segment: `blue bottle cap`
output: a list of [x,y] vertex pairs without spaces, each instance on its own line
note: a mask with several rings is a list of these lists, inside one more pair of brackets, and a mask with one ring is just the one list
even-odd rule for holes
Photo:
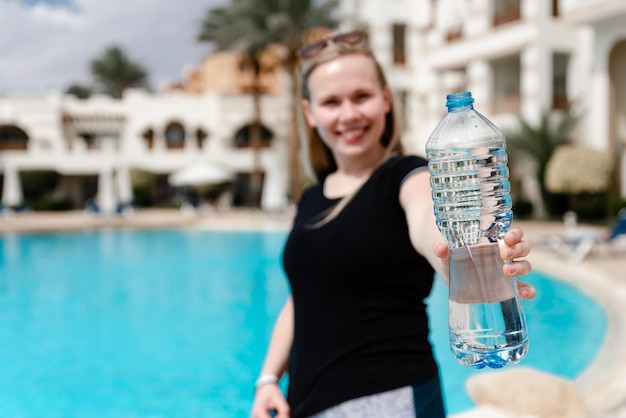
[[449,111],[450,110],[455,108],[471,106],[473,104],[474,100],[471,95],[471,92],[462,92],[458,93],[448,94],[446,97],[447,100],[446,105]]

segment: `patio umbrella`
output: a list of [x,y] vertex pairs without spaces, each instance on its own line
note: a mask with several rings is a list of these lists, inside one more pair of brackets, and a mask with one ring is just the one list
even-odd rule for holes
[[198,186],[222,183],[233,180],[234,176],[234,172],[224,167],[205,162],[186,166],[172,172],[168,178],[169,183],[173,186],[177,187],[190,186]]

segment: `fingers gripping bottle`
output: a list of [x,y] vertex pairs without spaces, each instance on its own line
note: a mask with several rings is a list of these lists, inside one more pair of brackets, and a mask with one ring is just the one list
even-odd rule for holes
[[473,99],[470,92],[447,95],[448,112],[432,133],[426,145],[436,221],[451,250],[449,296],[449,333],[452,353],[461,364],[479,369],[486,367],[497,368],[517,363],[526,355],[529,346],[525,315],[515,280],[504,277],[502,269],[504,263],[499,253],[499,247],[512,222],[512,214],[505,137],[498,128],[473,108]]

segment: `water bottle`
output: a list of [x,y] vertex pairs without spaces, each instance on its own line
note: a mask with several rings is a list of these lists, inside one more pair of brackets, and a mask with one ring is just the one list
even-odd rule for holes
[[525,316],[515,279],[505,278],[502,269],[504,262],[499,254],[502,239],[512,223],[512,215],[505,137],[497,127],[473,108],[473,99],[470,92],[447,95],[448,112],[432,133],[426,145],[426,151],[431,178],[432,194],[437,225],[451,249],[449,295],[449,330],[451,351],[460,364],[479,369],[486,367],[498,368],[521,361],[527,352],[529,343]]

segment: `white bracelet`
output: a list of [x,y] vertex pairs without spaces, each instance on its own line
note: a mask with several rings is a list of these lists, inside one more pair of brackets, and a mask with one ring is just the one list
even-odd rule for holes
[[278,377],[274,375],[267,374],[261,376],[256,380],[255,384],[255,388],[257,389],[261,386],[268,384],[274,384],[278,383]]

